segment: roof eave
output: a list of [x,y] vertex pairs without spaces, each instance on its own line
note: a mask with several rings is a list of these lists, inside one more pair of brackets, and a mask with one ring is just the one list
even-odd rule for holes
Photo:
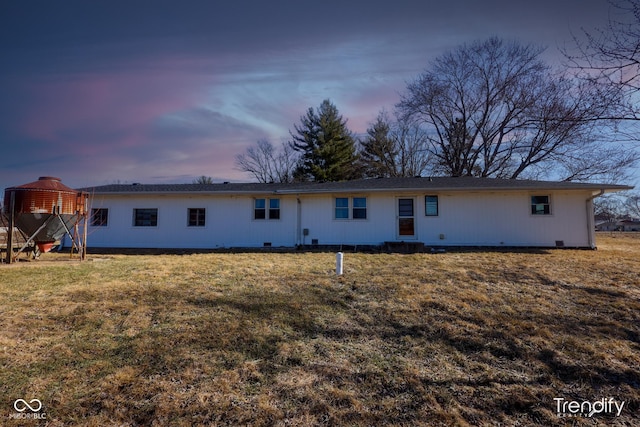
[[597,191],[614,192],[632,190],[634,186],[612,185],[603,186],[601,185],[575,187],[567,186],[539,186],[517,187],[480,187],[458,187],[444,186],[422,187],[375,188],[343,188],[329,189],[331,188],[308,190],[278,190],[274,193],[281,194],[319,194],[342,193],[354,193],[373,192],[377,193],[384,192],[409,192],[422,191],[441,192],[445,191],[450,192],[459,192],[480,191],[485,192],[508,191]]

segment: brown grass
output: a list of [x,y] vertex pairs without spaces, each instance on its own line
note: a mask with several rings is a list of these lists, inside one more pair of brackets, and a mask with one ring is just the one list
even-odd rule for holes
[[[345,254],[345,276],[334,276],[335,256],[329,253],[258,254],[209,254],[140,256],[124,255],[92,256],[88,262],[67,261],[67,256],[48,254],[40,260],[0,268],[0,424],[65,426],[320,425],[638,425],[640,421],[640,235],[598,235],[599,251],[558,250],[521,252],[478,251],[432,255]],[[627,402],[621,416],[561,418],[556,415],[555,397],[579,401],[611,398]],[[15,399],[41,399],[46,421],[10,419]]]

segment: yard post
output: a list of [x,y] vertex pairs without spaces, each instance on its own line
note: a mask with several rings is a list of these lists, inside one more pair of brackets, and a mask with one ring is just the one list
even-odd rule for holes
[[336,274],[338,275],[342,275],[343,273],[343,254],[342,252],[338,252],[336,256]]

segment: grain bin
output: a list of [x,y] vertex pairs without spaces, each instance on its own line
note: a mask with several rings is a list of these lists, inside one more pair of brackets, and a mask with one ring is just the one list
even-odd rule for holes
[[22,185],[5,189],[4,200],[4,214],[9,218],[13,218],[14,225],[32,241],[36,243],[41,252],[48,252],[60,238],[75,228],[81,218],[86,218],[88,193],[79,192],[62,184],[60,178],[43,176],[36,181]]

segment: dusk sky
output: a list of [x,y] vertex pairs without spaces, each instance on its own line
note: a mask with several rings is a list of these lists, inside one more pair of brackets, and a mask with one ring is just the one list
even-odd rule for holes
[[31,182],[43,175],[57,176],[73,188],[117,182],[186,183],[203,174],[219,181],[250,181],[252,177],[235,169],[234,158],[263,137],[279,145],[309,107],[317,108],[324,99],[330,99],[348,121],[350,130],[363,134],[381,109],[392,111],[407,83],[418,76],[436,56],[461,44],[494,36],[547,46],[544,58],[553,64],[561,60],[557,47],[571,42],[571,33],[606,25],[609,7],[606,0],[477,1],[472,0],[424,1],[250,1],[80,1],[13,1],[0,2],[0,188]]

